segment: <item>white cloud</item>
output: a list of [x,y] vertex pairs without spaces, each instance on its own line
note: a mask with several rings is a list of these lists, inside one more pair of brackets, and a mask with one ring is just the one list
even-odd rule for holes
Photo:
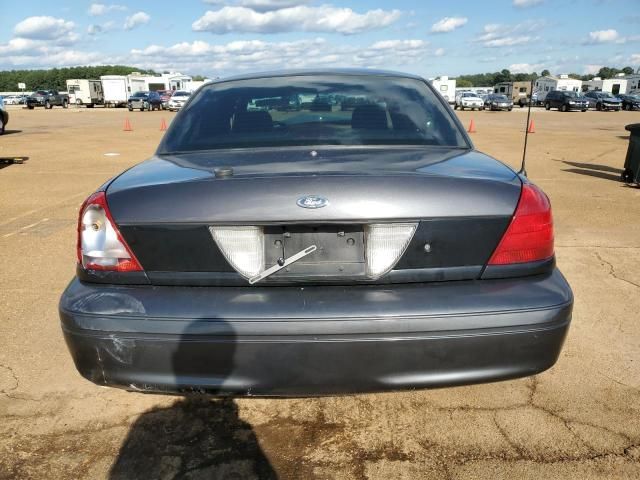
[[411,50],[421,48],[426,46],[427,42],[420,40],[385,40],[383,41],[379,41],[370,46],[371,48],[377,50],[395,50],[400,52],[404,50]]
[[256,11],[263,12],[298,6],[308,4],[311,0],[239,0],[237,5],[252,9]]
[[0,44],[0,57],[5,55],[32,54],[37,53],[38,47],[42,45],[42,41],[22,38],[13,38],[6,44]]
[[126,30],[131,30],[136,27],[144,24],[148,23],[151,17],[146,13],[142,11],[139,11],[130,16],[127,17],[125,21],[124,28]]
[[609,43],[618,41],[620,38],[619,33],[614,29],[608,29],[604,30],[589,32],[589,39],[588,43]]
[[362,14],[357,13],[349,8],[341,8],[325,5],[315,7],[302,5],[273,11],[258,12],[249,8],[237,6],[226,6],[216,11],[208,11],[191,25],[194,31],[206,31],[218,34],[236,32],[273,33],[298,31],[315,32],[329,32],[347,34],[351,34],[383,28],[397,21],[401,15],[400,11],[396,10],[385,11],[380,9],[370,10]]
[[584,68],[584,73],[593,75],[598,73],[598,72],[603,66],[604,65],[586,64]]
[[445,17],[432,25],[431,30],[432,33],[443,33],[450,32],[465,25],[468,21],[467,17]]
[[523,63],[518,63],[514,64],[511,64],[508,68],[511,73],[531,73],[535,71],[538,71],[544,68],[544,65],[539,63],[535,64]]
[[89,8],[87,13],[91,16],[101,16],[113,11],[123,11],[128,10],[126,6],[115,4],[110,4],[92,3]]
[[87,34],[93,36],[99,35],[115,29],[116,25],[114,21],[109,21],[102,24],[92,24],[87,27]]
[[48,68],[56,66],[85,65],[98,63],[104,56],[98,52],[86,52],[73,50],[64,44],[56,44],[56,42],[47,40],[37,40],[18,37],[12,39],[5,44],[0,44],[0,65],[13,66],[41,67]]
[[514,25],[488,24],[484,26],[482,34],[478,37],[478,41],[486,48],[498,48],[519,45],[532,42],[538,39],[536,33],[545,26],[545,22],[533,21],[527,21]]
[[438,57],[443,56],[445,54],[445,50],[442,48],[438,48],[434,51],[434,55]]
[[145,48],[131,50],[129,57],[129,64],[158,70],[173,69],[188,71],[210,72],[215,75],[223,75],[244,71],[286,68],[330,67],[401,68],[418,63],[428,55],[427,49],[428,43],[419,39],[389,40],[381,41],[368,45],[333,44],[321,38],[284,42],[267,42],[260,40],[247,40],[235,41],[224,44],[210,44],[204,41],[184,42],[168,46],[152,45]]
[[640,53],[636,53],[638,54],[632,54],[630,57],[629,62],[633,65],[640,65]]
[[513,0],[513,6],[519,8],[526,8],[541,4],[545,1],[543,0]]
[[87,33],[90,35],[96,35],[100,33],[102,33],[103,30],[101,26],[102,25],[92,24],[87,27]]
[[491,48],[495,48],[518,45],[530,42],[534,39],[530,36],[514,36],[516,37],[506,36],[508,37],[497,38],[499,39],[490,40],[485,42],[485,46]]
[[65,20],[61,18],[56,18],[48,16],[33,16],[25,19],[17,24],[14,28],[14,32],[17,37],[40,40],[58,40],[66,37],[70,40],[75,38],[73,32],[75,26],[73,22]]

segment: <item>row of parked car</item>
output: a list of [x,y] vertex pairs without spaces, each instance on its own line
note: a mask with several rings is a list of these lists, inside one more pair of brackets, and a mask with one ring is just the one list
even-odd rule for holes
[[[190,96],[190,92],[182,91],[163,90],[159,91],[139,91],[130,96],[127,102],[128,110],[138,109],[142,111],[157,110],[164,110],[177,111],[184,105]],[[29,95],[8,95],[3,97],[4,105],[25,105],[29,109],[33,109],[36,107],[43,107],[46,109],[50,109],[57,105],[67,109],[70,103],[68,94],[65,92],[60,92],[53,90],[38,90]]]
[[[555,107],[560,111],[580,110],[584,112],[591,108],[601,111],[640,110],[640,93],[622,94],[617,96],[607,92],[597,91],[581,92],[555,90],[546,93],[546,95],[534,92],[532,99],[533,105],[544,106],[547,111]],[[482,110],[486,109],[512,111],[514,104],[512,99],[502,94],[489,94],[485,95],[470,91],[461,91],[456,95],[454,109],[461,109]]]
[[455,99],[454,109],[458,109],[465,110],[465,109],[480,110],[488,109],[493,110],[503,110],[512,111],[514,103],[511,98],[501,94],[480,94],[469,91],[458,92]]
[[164,90],[159,91],[138,91],[128,98],[127,105],[130,112],[138,108],[141,111],[165,110],[176,111],[182,108],[190,96],[190,92],[177,90],[178,91]]
[[29,96],[25,94],[21,94],[19,95],[8,95],[3,97],[4,104],[7,105],[22,105],[26,104],[26,101],[28,97]]
[[547,111],[555,107],[560,111],[580,110],[585,113],[589,108],[593,108],[599,111],[610,111],[631,110],[640,109],[640,94],[634,94],[614,95],[608,92],[596,91],[590,91],[583,94],[578,92],[570,91],[552,91],[547,93],[546,97],[542,103]]

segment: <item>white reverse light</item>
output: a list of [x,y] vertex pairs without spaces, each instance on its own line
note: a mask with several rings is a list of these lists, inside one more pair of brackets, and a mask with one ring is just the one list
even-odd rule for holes
[[415,223],[398,223],[394,224],[377,224],[365,225],[365,245],[366,275],[372,278],[378,278],[391,270],[404,252],[412,238],[417,226]]
[[103,270],[123,272],[142,271],[142,268],[122,237],[110,213],[104,192],[100,191],[93,194],[86,200],[81,209],[78,226],[78,240],[77,245],[78,261],[86,270]]
[[264,269],[264,236],[262,228],[251,226],[211,226],[209,229],[214,240],[227,260],[240,274],[246,278],[250,278],[256,276]]

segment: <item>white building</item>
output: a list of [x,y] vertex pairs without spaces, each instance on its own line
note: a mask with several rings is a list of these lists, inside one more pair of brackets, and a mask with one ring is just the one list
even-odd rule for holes
[[623,78],[627,81],[627,92],[625,93],[629,93],[640,90],[640,73],[636,73],[634,74],[628,75]]
[[100,77],[104,92],[105,102],[107,105],[118,106],[125,105],[130,95],[140,91],[175,90],[193,91],[211,80],[207,79],[203,81],[193,81],[192,77],[175,72],[167,73],[155,76],[142,74],[135,72],[125,76],[115,75],[104,76]]
[[130,92],[129,82],[127,76],[119,75],[108,75],[99,77],[101,81],[104,95],[104,101],[105,105],[114,107],[126,105]]
[[69,95],[70,102],[79,105],[85,105],[91,109],[94,105],[100,105],[104,104],[104,99],[103,88],[101,80],[93,79],[69,79],[65,81]]
[[434,78],[428,80],[433,86],[443,97],[446,101],[450,103],[455,103],[456,81],[455,79],[451,79],[447,76],[442,76]]
[[538,78],[535,83],[535,87],[537,91],[546,93],[550,91],[560,90],[563,91],[572,91],[577,92],[581,91],[582,85],[582,81],[580,80],[571,78],[567,75],[563,74],[558,77],[552,76],[547,76]]
[[[583,92],[594,90],[612,93],[614,95],[625,94],[633,89],[631,86],[633,81],[623,74],[619,74],[615,77],[610,79],[602,79],[599,77],[595,77],[591,80],[583,82],[582,89]],[[640,78],[640,75],[632,75],[634,76]],[[638,81],[636,78],[636,86]]]
[[176,72],[165,73],[155,76],[142,74],[135,72],[127,76],[129,84],[129,93],[134,93],[138,91],[174,90],[184,90],[189,92],[194,90],[192,77]]

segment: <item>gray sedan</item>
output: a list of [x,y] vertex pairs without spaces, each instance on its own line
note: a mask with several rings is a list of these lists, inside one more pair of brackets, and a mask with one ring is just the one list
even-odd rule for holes
[[504,110],[511,111],[513,108],[513,101],[505,95],[495,94],[490,94],[485,101],[485,108],[492,110]]
[[619,111],[622,107],[622,101],[610,93],[599,91],[590,91],[585,93],[583,98],[589,102],[589,108],[594,108],[599,111],[608,110]]
[[[551,205],[546,195],[521,173],[476,150],[459,121],[441,96],[421,77],[373,70],[323,70],[248,75],[211,82],[197,91],[168,130],[153,157],[106,182],[79,208],[77,274],[61,297],[59,309],[65,339],[79,373],[94,383],[135,391],[253,396],[301,396],[450,386],[515,378],[540,373],[556,363],[570,324],[573,302],[571,289],[555,265]],[[313,108],[318,97],[331,108]],[[278,108],[290,104],[300,105],[295,109]]]

